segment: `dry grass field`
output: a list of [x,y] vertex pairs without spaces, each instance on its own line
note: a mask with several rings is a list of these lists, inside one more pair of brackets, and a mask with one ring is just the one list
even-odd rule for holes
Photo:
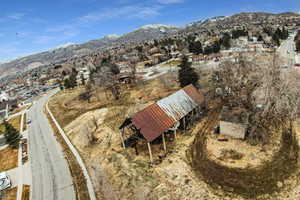
[[17,196],[17,187],[13,188],[11,188],[4,191],[3,194],[3,198],[0,198],[2,200],[16,200]]
[[[18,116],[9,120],[8,122],[15,128],[19,131],[20,131],[21,115],[18,115]],[[4,125],[2,124],[0,124],[0,135],[4,133],[5,129]]]
[[15,168],[17,167],[18,155],[18,149],[13,149],[9,147],[6,148],[0,151],[0,171],[4,171]]

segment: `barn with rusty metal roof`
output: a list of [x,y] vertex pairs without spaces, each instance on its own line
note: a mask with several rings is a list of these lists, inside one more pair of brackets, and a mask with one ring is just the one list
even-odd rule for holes
[[[150,154],[151,154],[150,143],[160,136],[163,136],[164,148],[166,150],[164,137],[164,133],[170,130],[175,131],[175,138],[176,136],[176,130],[181,122],[185,123],[185,117],[194,112],[194,110],[196,114],[200,107],[205,103],[204,95],[200,92],[192,85],[188,85],[182,89],[165,98],[164,98],[140,111],[136,113],[132,116],[130,120],[127,119],[120,127],[120,134],[122,141],[123,146],[125,149],[124,136],[124,128],[129,125],[133,126],[146,140],[148,144]],[[152,161],[152,154],[151,156],[150,156]]]

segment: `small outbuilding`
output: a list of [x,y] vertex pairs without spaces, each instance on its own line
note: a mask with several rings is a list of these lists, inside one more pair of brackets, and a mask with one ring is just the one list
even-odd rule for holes
[[220,118],[220,134],[233,137],[234,138],[239,139],[243,139],[245,138],[248,125],[248,113],[243,109],[236,107],[231,108],[226,106],[224,106],[221,113]]

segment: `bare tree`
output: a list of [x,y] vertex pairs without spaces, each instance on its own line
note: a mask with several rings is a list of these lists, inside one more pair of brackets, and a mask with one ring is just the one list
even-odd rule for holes
[[87,83],[85,87],[85,91],[80,94],[79,96],[79,100],[88,101],[89,104],[90,102],[90,100],[92,96],[92,85],[89,83]]
[[165,89],[169,90],[174,87],[177,83],[177,73],[173,71],[169,72],[165,75],[161,76],[158,78],[162,84]]
[[[104,88],[105,90],[105,92],[110,91],[111,93],[117,101],[120,98],[121,94],[121,89],[117,80],[114,73],[113,73],[109,67],[101,67],[98,71],[93,74],[93,78],[95,85],[97,85]],[[107,97],[108,99],[108,96]]]
[[136,75],[137,71],[136,66],[136,62],[135,61],[131,61],[129,62],[130,72],[131,70],[132,84],[135,85],[136,85],[137,81],[137,76]]
[[294,73],[282,72],[279,61],[274,54],[268,65],[259,65],[255,64],[255,60],[247,61],[245,57],[241,56],[234,62],[229,61],[223,62],[220,66],[219,70],[215,72],[216,75],[214,79],[217,88],[221,89],[222,93],[221,97],[225,105],[240,107],[244,109],[248,112],[249,136],[250,139],[259,139],[260,141],[267,142],[268,140],[271,128],[276,128],[284,126],[288,123],[292,126],[292,122],[299,116],[300,99],[299,95],[300,89],[299,78],[299,74]]

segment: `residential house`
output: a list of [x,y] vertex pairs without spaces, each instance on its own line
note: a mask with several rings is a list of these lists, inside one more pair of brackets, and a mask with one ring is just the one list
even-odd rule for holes
[[87,83],[90,79],[90,71],[88,67],[84,67],[80,68],[76,77],[77,86],[78,85],[83,85]]
[[3,91],[0,91],[0,102],[8,101],[9,99],[9,97],[7,93]]

